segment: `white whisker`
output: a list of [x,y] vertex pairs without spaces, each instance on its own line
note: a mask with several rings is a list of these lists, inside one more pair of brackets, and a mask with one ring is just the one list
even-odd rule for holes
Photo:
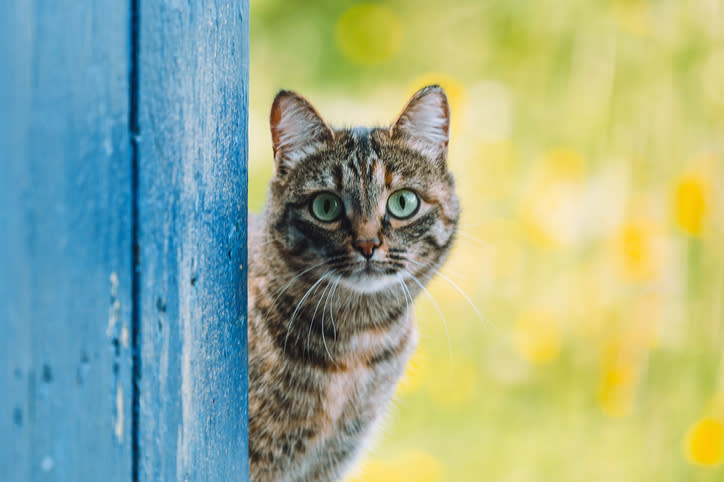
[[403,299],[404,299],[406,307],[405,310],[406,315],[409,312],[410,306],[408,298],[403,286],[403,283],[402,279],[398,279],[398,283],[400,286],[402,290]]
[[400,279],[399,281],[406,299],[407,307],[408,312],[411,305],[414,313],[415,320],[419,319],[418,318],[416,307],[414,303],[414,300],[411,293],[410,293],[409,289],[403,279]]
[[304,270],[295,276],[284,285],[277,291],[276,296],[270,306],[268,311],[271,311],[271,309],[276,303],[285,290],[289,288],[294,282],[308,272],[314,269],[330,262],[329,260],[314,265]]
[[[315,307],[312,317],[310,321],[310,326],[308,331],[308,335],[306,348],[308,355],[310,352],[310,343],[313,324],[317,312],[323,298],[328,289],[329,289],[332,283],[328,282],[323,291]],[[324,277],[326,277],[328,273],[325,273]]]
[[457,233],[468,239],[469,239],[481,245],[489,248],[493,248],[493,247],[492,243],[487,242],[480,239],[458,228]]
[[[323,309],[321,327],[321,329],[323,344],[327,353],[327,354],[332,362],[335,366],[337,365],[329,350],[329,349],[326,343],[324,327],[324,320],[325,316],[324,307]],[[327,296],[325,302],[325,307],[329,299],[329,294],[331,294],[331,289]],[[335,340],[336,338],[336,327],[335,329]]]
[[448,329],[446,321],[441,309],[438,303],[425,287],[410,271],[403,269],[404,272],[408,274],[413,281],[420,287],[433,304],[441,319],[443,323],[444,328],[448,344],[449,358],[451,376],[454,380],[454,365],[450,338]]
[[265,323],[272,309],[285,290],[289,288],[293,283],[307,273],[314,269],[332,262],[339,261],[341,257],[338,256],[316,264],[312,266],[307,268],[298,274],[293,277],[275,293],[275,297],[273,301],[270,305],[265,318]]
[[406,260],[421,267],[424,269],[429,269],[446,281],[467,301],[474,311],[481,322],[485,328],[493,324],[483,316],[477,307],[470,298],[456,283],[436,269],[418,262],[408,259]]
[[333,327],[334,333],[334,341],[337,342],[337,332],[336,327],[333,316],[333,305],[334,299],[333,297],[340,282],[342,278],[340,274],[335,282],[328,298],[325,302],[325,306],[323,309],[323,313],[326,308],[327,302],[331,295],[332,301],[329,306],[329,312]]
[[327,274],[326,273],[321,277],[309,288],[305,294],[297,304],[288,325],[285,340],[284,348],[283,352],[285,353],[288,339],[290,332],[291,327],[294,320],[298,311],[312,290],[322,281],[326,278]]

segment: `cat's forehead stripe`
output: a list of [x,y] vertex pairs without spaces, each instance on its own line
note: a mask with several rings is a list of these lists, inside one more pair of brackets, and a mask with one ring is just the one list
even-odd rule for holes
[[393,172],[386,166],[384,166],[384,180],[385,186],[389,189],[391,186],[393,178]]
[[343,162],[344,172],[342,186],[350,200],[354,205],[354,210],[360,211],[363,217],[371,215],[380,192],[381,182],[378,170],[379,158],[377,154],[371,134],[375,130],[362,127],[358,127],[343,131],[347,138],[338,145],[343,148],[339,155],[347,162]]
[[333,175],[335,187],[338,192],[342,192],[344,184],[343,181],[343,176],[342,167],[338,164],[334,164],[333,169]]

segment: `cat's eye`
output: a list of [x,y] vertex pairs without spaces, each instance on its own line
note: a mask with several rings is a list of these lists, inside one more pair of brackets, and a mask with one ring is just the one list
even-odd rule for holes
[[416,213],[420,203],[419,198],[415,192],[406,189],[395,192],[388,198],[387,205],[387,209],[390,214],[396,218],[401,219],[407,219]]
[[311,211],[315,218],[324,222],[332,222],[339,218],[342,213],[343,209],[342,201],[336,196],[330,193],[320,193],[312,200],[311,207]]

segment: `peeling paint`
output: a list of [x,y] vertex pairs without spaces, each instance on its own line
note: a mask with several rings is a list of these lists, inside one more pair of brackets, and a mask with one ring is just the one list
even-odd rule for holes
[[193,434],[195,417],[193,401],[193,375],[191,359],[192,355],[191,341],[194,339],[192,325],[190,318],[191,308],[191,294],[188,289],[180,294],[179,305],[183,314],[179,320],[181,327],[181,406],[182,431],[179,445],[180,457],[176,460],[182,470],[177,470],[177,474],[182,474],[192,462],[192,452]]
[[116,396],[116,418],[114,426],[114,430],[117,440],[121,443],[123,443],[124,412],[124,404],[123,389],[119,382],[117,385]]
[[176,452],[176,474],[182,474],[184,469],[183,466],[184,460],[185,446],[184,441],[182,424],[179,424],[177,429]]
[[111,283],[111,296],[115,298],[117,297],[118,291],[119,281],[118,276],[116,272],[112,272],[110,275],[109,279]]
[[129,347],[130,336],[129,329],[127,324],[122,325],[121,334],[121,342],[124,347],[127,348]]
[[49,456],[45,456],[42,460],[41,463],[41,467],[44,472],[50,472],[54,467],[54,462],[53,458]]
[[108,326],[106,332],[107,336],[112,336],[116,325],[120,317],[121,306],[118,297],[119,278],[116,272],[112,272],[109,278],[111,286],[111,305],[109,309]]

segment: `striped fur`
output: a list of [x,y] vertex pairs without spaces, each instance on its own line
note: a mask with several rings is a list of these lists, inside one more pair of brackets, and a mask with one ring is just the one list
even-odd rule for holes
[[[272,108],[271,122],[276,167],[265,211],[250,224],[249,263],[249,451],[252,481],[328,481],[340,479],[355,459],[391,397],[416,342],[416,331],[410,312],[412,299],[420,291],[420,284],[432,277],[447,255],[454,238],[459,211],[453,178],[446,168],[449,110],[444,91],[433,85],[416,93],[391,128],[331,129],[307,101],[293,92],[280,92]],[[408,220],[398,220],[386,213],[388,195],[402,188],[414,190],[422,200],[418,212]],[[309,211],[312,196],[324,191],[336,194],[345,205],[342,218],[329,224],[318,221]],[[355,239],[376,237],[382,242],[368,262],[353,246]]]

